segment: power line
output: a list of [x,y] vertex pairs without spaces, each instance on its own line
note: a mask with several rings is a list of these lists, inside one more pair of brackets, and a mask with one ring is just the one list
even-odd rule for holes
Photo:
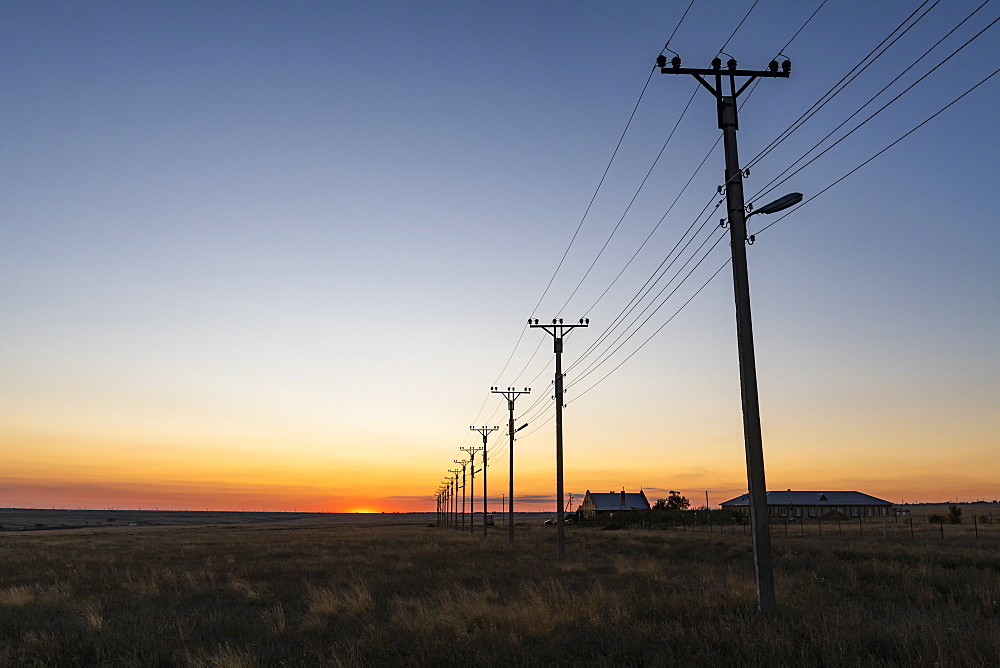
[[655,71],[655,66],[651,71],[621,135],[610,159],[577,227],[553,274],[532,311],[533,314],[539,307],[559,272],[588,215],[623,141]]
[[[638,305],[641,301],[654,287],[679,257],[679,253],[672,262],[670,259],[674,253],[711,205],[717,197],[713,194],[701,211],[697,214],[691,224],[685,231],[644,284],[602,333],[595,342],[590,345],[580,356],[577,361],[570,365],[568,370],[572,370],[598,346],[612,334]],[[692,237],[680,252],[684,252],[694,237]],[[716,209],[720,205],[716,204]]]
[[757,5],[760,0],[755,0],[753,4],[741,20],[732,33],[723,45],[719,50],[719,54],[723,53],[724,49],[727,48],[729,43],[736,34],[746,20]]
[[968,95],[980,86],[999,73],[1000,69],[997,69],[933,114],[870,157],[815,194],[805,200],[800,204],[759,230],[756,234],[760,234],[776,224],[792,213],[796,211],[807,203],[812,201],[893,147],[911,134]]
[[[604,353],[593,363],[580,373],[578,377],[570,387],[581,381],[609,360],[612,355],[623,347],[670,299],[683,285],[692,274],[707,258],[718,244],[726,237],[721,233],[715,241],[682,279],[673,289],[624,340],[620,339],[626,332],[621,333],[612,344],[614,348]],[[702,243],[696,253],[713,238],[710,234]],[[674,278],[694,259],[693,255],[678,272]],[[652,305],[652,301],[637,318],[633,325]],[[656,299],[670,286],[669,282],[658,294]]]
[[[620,148],[655,71],[656,67],[652,68],[613,152],[591,199],[568,245],[553,274],[533,310],[537,311],[565,260],[588,215]],[[513,358],[523,338],[526,326],[521,332],[506,363],[493,384],[494,386],[500,384],[501,377]],[[661,53],[667,48],[694,4],[694,0],[691,0],[675,26]],[[488,393],[477,413],[477,419],[482,413],[489,398]],[[462,442],[463,446],[468,438],[467,433]]]
[[696,87],[673,127],[667,138],[637,189],[609,235],[580,280],[558,312],[562,312],[568,305],[588,276],[606,249],[611,240],[620,227],[635,201],[651,175],[687,112],[697,93]]
[[[961,23],[927,51],[916,61],[871,98],[865,104],[808,150],[788,167],[775,177],[750,199],[764,196],[807,167],[840,143],[906,94],[998,22],[1000,17],[998,17],[955,50],[931,69],[829,146],[789,174],[788,173],[797,163],[803,159],[855,116],[924,57],[944,39],[959,27]],[[962,23],[972,17],[971,13]]]
[[627,362],[657,335],[667,325],[713,280],[714,280],[723,269],[730,264],[731,259],[727,259],[677,310],[634,350],[630,353],[615,366],[593,384],[578,394],[570,403],[578,399],[593,389],[616,371]]
[[[904,29],[902,28],[931,0],[926,0],[918,7],[884,38],[881,42],[856,64],[835,84],[784,130],[759,153],[746,164],[744,169],[749,169],[766,156],[789,137],[829,102],[841,92],[900,39],[904,35],[929,13],[941,0],[937,0],[912,23]],[[902,29],[901,33],[893,39],[893,34]],[[891,38],[892,40],[885,48],[878,52]]]

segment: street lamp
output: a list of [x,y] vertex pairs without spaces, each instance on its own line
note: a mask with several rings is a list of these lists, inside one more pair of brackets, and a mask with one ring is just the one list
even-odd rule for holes
[[788,194],[757,209],[748,214],[746,218],[758,213],[767,214],[772,214],[784,210],[801,202],[803,198],[803,194],[798,192]]

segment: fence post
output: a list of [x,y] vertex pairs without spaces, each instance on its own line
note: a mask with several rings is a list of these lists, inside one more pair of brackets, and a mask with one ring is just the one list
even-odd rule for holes
[[819,536],[822,537],[822,517],[817,517],[818,522]]
[[976,515],[973,512],[973,520],[974,524],[975,538],[978,539],[978,527]]
[[914,537],[914,533],[912,515],[909,518],[909,523],[911,538],[912,540]]
[[883,538],[887,538],[887,519],[883,517]]
[[944,538],[943,527],[943,519],[939,524],[941,537],[942,539]]
[[863,518],[859,513],[859,535],[863,535]]

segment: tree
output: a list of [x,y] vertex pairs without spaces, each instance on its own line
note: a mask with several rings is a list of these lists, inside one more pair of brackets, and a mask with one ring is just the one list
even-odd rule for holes
[[653,507],[656,510],[687,510],[690,506],[690,502],[686,497],[682,496],[679,492],[671,490],[667,498],[657,499]]
[[947,521],[952,524],[962,524],[962,509],[952,503],[949,507],[949,511]]

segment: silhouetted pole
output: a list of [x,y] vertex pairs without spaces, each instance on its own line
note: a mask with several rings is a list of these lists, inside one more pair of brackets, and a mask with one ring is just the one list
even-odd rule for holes
[[[464,514],[465,514],[466,498],[466,467],[469,461],[465,460],[452,460],[456,463],[462,465],[462,495],[461,518],[461,527],[464,532],[465,519]],[[470,525],[471,523],[471,514],[470,516]]]
[[470,533],[474,532],[474,504],[475,500],[474,485],[476,471],[474,461],[476,452],[478,452],[484,448],[472,447],[468,448],[462,447],[460,449],[468,453],[470,458],[471,466],[470,495]]
[[508,524],[508,540],[511,545],[514,541],[513,517],[514,499],[514,451],[515,433],[520,429],[515,429],[515,420],[514,416],[515,400],[522,394],[530,394],[530,387],[519,390],[509,387],[505,390],[500,390],[493,386],[490,392],[503,395],[508,401],[509,419],[508,427],[509,437],[509,497],[507,510]]
[[442,483],[441,502],[442,524],[447,526],[449,521],[448,512],[448,504],[449,500],[448,491],[449,483],[446,482]]
[[447,511],[448,495],[448,490],[447,486],[443,482],[441,489],[441,523],[447,527],[448,521]]
[[442,513],[443,493],[442,489],[438,488],[436,495],[436,526],[440,527],[442,520]]
[[453,501],[452,505],[453,511],[453,519],[455,528],[458,529],[458,509],[457,505],[458,499],[458,474],[460,473],[460,469],[449,469],[449,473],[454,474],[453,491]]
[[479,432],[482,436],[483,441],[482,452],[483,457],[482,459],[483,463],[482,467],[483,479],[483,530],[484,536],[487,535],[488,528],[487,515],[488,510],[487,491],[487,468],[488,464],[487,459],[487,445],[489,433],[498,430],[499,426],[489,427],[484,426],[479,428],[470,425],[470,430]]
[[529,319],[529,327],[540,328],[553,337],[555,357],[555,374],[556,432],[556,483],[557,556],[560,560],[564,558],[564,524],[563,511],[564,495],[563,472],[563,436],[562,421],[563,399],[563,377],[561,359],[563,348],[563,340],[565,333],[577,327],[587,327],[590,319],[580,319],[578,324],[563,325],[563,319],[553,319],[552,325],[540,324],[537,319],[533,320]]
[[[719,127],[723,132],[726,165],[725,186],[730,231],[740,369],[749,499],[759,610],[766,615],[776,607],[771,544],[767,513],[766,488],[753,338],[746,253],[747,234],[742,177],[737,148],[737,98],[756,77],[789,77],[791,62],[786,60],[779,66],[778,61],[771,61],[766,71],[737,70],[737,61],[731,58],[727,63],[727,71],[721,71],[721,58],[713,59],[711,69],[680,68],[681,60],[677,55],[671,61],[672,68],[666,67],[666,57],[661,55],[656,61],[663,74],[690,74],[716,97]],[[730,95],[723,95],[723,75],[728,76]],[[737,89],[736,76],[749,77]],[[702,75],[714,77],[714,88]]]

